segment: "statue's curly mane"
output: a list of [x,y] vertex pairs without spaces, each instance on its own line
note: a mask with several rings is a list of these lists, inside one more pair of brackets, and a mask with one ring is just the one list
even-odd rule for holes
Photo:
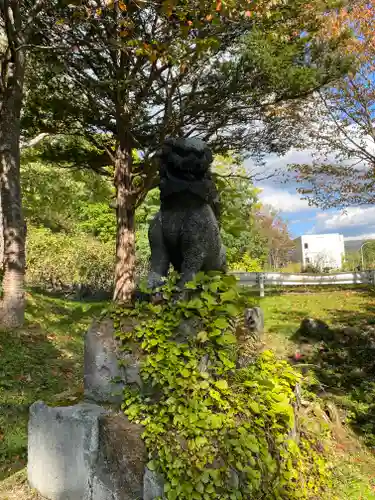
[[197,139],[184,139],[170,139],[165,142],[160,153],[160,170],[161,176],[166,172],[179,179],[184,180],[197,181],[203,179],[208,172],[213,159],[211,151],[204,142]]
[[210,167],[213,159],[211,151],[205,143],[198,139],[168,139],[163,146],[159,155],[160,188],[162,209],[184,205],[187,209],[191,203],[197,204],[201,203],[210,205],[218,218],[220,210],[217,190],[211,174]]

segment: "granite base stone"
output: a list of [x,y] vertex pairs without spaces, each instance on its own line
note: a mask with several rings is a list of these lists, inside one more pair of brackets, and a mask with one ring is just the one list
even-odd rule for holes
[[38,491],[40,495],[49,500],[141,500],[143,496],[143,483],[146,460],[146,452],[141,436],[143,427],[130,423],[124,415],[115,413],[93,404],[83,403],[70,407],[51,408],[40,401],[30,407],[28,456],[28,478],[30,486]]
[[[135,384],[141,387],[142,385],[140,374],[140,363],[138,359],[132,355],[124,353],[121,349],[120,343],[115,338],[115,330],[113,322],[110,318],[105,318],[99,322],[95,322],[88,331],[85,338],[84,357],[84,393],[86,399],[99,403],[108,403],[121,404],[123,398],[122,393],[126,384]],[[117,380],[115,384],[113,380]]]

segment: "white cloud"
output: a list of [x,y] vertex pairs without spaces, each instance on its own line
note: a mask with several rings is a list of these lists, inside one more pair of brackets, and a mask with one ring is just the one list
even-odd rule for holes
[[[260,186],[276,183],[279,184],[281,179],[285,175],[287,166],[290,164],[312,164],[312,150],[307,149],[305,150],[297,150],[292,148],[283,156],[279,156],[275,154],[271,154],[264,157],[264,166],[258,167],[250,157],[244,163],[245,167],[249,173],[254,175],[256,182],[259,178],[259,181],[255,183]],[[274,176],[262,182],[261,178],[265,178],[272,174]],[[289,181],[293,181],[291,177]]]
[[344,238],[345,241],[354,241],[371,240],[375,240],[375,232],[373,233],[367,233],[355,236],[349,236]]
[[263,204],[272,206],[276,210],[286,213],[291,213],[302,212],[310,210],[316,210],[316,208],[309,206],[307,200],[301,199],[301,196],[297,193],[293,193],[289,192],[285,189],[276,188],[269,186],[263,188],[262,192],[260,194],[260,198]]
[[343,211],[333,213],[317,213],[317,223],[314,228],[314,232],[321,232],[325,230],[341,230],[351,228],[360,228],[367,227],[368,229],[375,228],[375,207],[351,207]]

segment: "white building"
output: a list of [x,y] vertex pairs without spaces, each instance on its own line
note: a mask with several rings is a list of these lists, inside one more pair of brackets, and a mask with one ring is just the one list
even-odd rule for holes
[[340,269],[343,264],[345,255],[344,238],[342,234],[320,234],[316,235],[304,235],[294,240],[295,246],[294,256],[293,260],[301,263],[303,269],[309,266],[313,266],[322,270],[325,268],[334,269]]

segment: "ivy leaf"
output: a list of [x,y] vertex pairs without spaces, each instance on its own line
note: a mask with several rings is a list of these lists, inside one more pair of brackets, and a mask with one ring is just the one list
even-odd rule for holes
[[204,484],[202,482],[198,482],[195,487],[198,492],[202,494],[203,493],[205,488],[204,489]]
[[[228,287],[235,287],[237,284],[237,278],[233,275],[228,275],[230,274],[223,276],[222,279],[223,283],[225,283]],[[232,291],[234,292],[236,291],[232,288],[232,289],[228,291]]]
[[157,468],[157,462],[154,460],[152,460],[148,462],[147,467],[150,471],[155,471]]
[[195,440],[196,445],[199,447],[205,446],[204,445],[208,442],[207,438],[202,436],[198,436]]
[[217,293],[219,287],[219,283],[216,281],[211,283],[210,283],[208,288],[209,288],[210,291],[214,293]]
[[210,294],[206,294],[206,296],[204,297],[206,304],[209,309],[211,309],[218,304],[217,300],[211,295]]
[[238,297],[238,293],[232,288],[228,290],[227,291],[220,294],[220,299],[221,297],[222,302],[231,302],[235,301]]
[[215,385],[219,390],[224,391],[228,389],[228,384],[226,380],[222,379],[215,382]]
[[208,335],[206,331],[202,331],[197,334],[197,340],[202,343],[203,343],[207,342],[208,338]]
[[231,317],[235,317],[239,315],[241,310],[240,309],[238,306],[232,303],[229,303],[225,304],[225,310]]
[[260,412],[260,408],[258,403],[254,401],[253,401],[249,403],[249,407],[254,413],[259,414]]
[[203,307],[203,302],[199,298],[195,298],[191,300],[187,303],[187,307],[190,309],[192,309],[201,310]]
[[211,415],[210,422],[210,426],[214,429],[218,429],[222,427],[222,418],[218,415]]
[[204,471],[201,477],[201,481],[205,484],[207,484],[210,480],[210,476],[208,472],[209,471]]
[[214,322],[214,327],[222,329],[224,329],[228,328],[229,324],[227,319],[223,317],[218,317]]
[[207,390],[210,386],[209,382],[206,380],[204,380],[204,381],[200,383],[200,387],[205,390],[206,388]]
[[234,334],[230,333],[225,333],[225,334],[221,336],[216,339],[216,343],[220,345],[235,345],[237,342],[237,340]]

